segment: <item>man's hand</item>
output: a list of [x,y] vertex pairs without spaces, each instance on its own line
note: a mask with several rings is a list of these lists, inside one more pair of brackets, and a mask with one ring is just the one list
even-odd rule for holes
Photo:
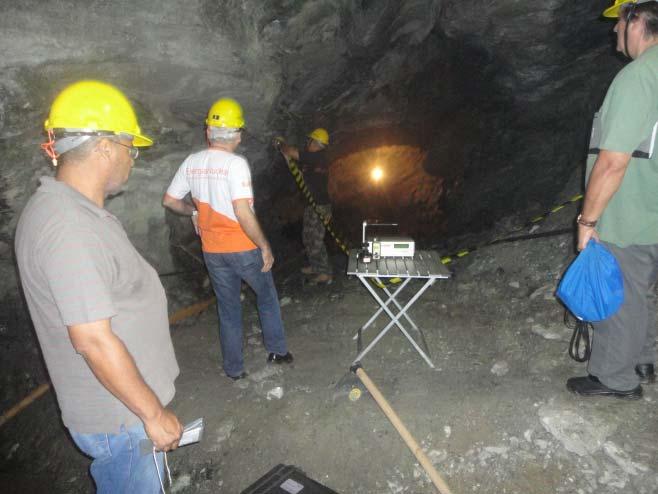
[[250,200],[246,199],[238,199],[233,202],[234,212],[240,226],[248,237],[257,247],[261,249],[263,264],[262,272],[268,272],[274,263],[274,259],[270,245],[266,238],[250,205]]
[[274,258],[272,252],[270,248],[266,248],[268,249],[262,249],[263,268],[260,270],[263,272],[269,272],[272,267],[274,262]]
[[192,215],[196,209],[195,205],[190,203],[183,199],[178,199],[171,196],[165,193],[163,197],[162,204],[165,207],[180,215]]
[[276,137],[272,140],[272,144],[274,148],[278,151],[282,150],[281,149],[281,147],[285,142],[285,140],[281,137]]
[[278,141],[279,143],[277,148],[275,149],[279,150],[286,159],[290,159],[299,160],[299,152],[297,148],[293,146],[288,145],[282,141]]
[[592,238],[599,242],[599,237],[594,227],[589,227],[578,224],[578,242],[577,247],[578,251],[582,251],[587,245]]
[[176,449],[183,432],[183,427],[176,416],[170,411],[164,408],[160,412],[155,418],[144,421],[145,430],[157,451],[170,451]]

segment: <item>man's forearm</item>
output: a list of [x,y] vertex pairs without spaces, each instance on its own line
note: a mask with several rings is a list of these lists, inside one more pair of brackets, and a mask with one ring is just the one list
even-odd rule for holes
[[593,221],[598,220],[611,199],[619,188],[623,180],[630,159],[630,155],[623,153],[605,151],[601,151],[593,168],[587,186],[583,207],[581,213],[583,218],[588,221]]
[[285,157],[289,159],[293,159],[297,161],[299,160],[299,152],[297,148],[292,146],[290,146],[282,142],[280,150]]
[[268,241],[264,234],[254,213],[250,208],[240,208],[235,211],[239,224],[249,239],[262,250],[269,250],[270,246]]
[[194,205],[182,199],[177,199],[165,193],[162,202],[163,206],[181,215],[191,216],[196,209]]

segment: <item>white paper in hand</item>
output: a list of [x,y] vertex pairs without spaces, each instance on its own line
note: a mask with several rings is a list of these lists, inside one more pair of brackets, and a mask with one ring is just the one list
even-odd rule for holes
[[[203,435],[204,425],[203,418],[199,418],[185,426],[180,440],[178,446],[183,446],[195,443],[201,441]],[[151,454],[153,450],[153,444],[150,439],[142,439],[139,444],[140,446],[140,451],[141,455]]]
[[203,418],[200,418],[188,424],[184,428],[183,433],[179,442],[179,446],[184,446],[190,444],[199,442],[202,438],[203,434],[204,426]]

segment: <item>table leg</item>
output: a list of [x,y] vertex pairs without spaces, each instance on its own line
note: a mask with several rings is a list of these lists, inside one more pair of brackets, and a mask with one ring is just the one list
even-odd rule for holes
[[400,311],[395,316],[364,277],[358,277],[380,305],[383,310],[389,315],[391,321],[369,345],[355,358],[354,362],[360,361],[374,346],[390,329],[394,324],[398,327],[416,350],[431,368],[435,367],[431,360],[408,333],[399,321],[400,317],[406,314],[409,309],[418,299],[433,283],[434,279],[429,279],[423,286]]
[[[423,332],[405,312],[404,316],[411,325],[419,334],[421,338],[424,348],[425,352],[430,356],[430,352]],[[395,298],[388,292],[388,288],[384,287],[384,291],[389,295],[389,300],[392,300],[398,308],[398,312],[402,310],[402,308]],[[430,286],[432,286],[437,279],[431,279],[427,281],[431,281]],[[399,294],[399,289],[394,292],[394,294]],[[412,278],[408,278],[407,281],[408,281]],[[384,309],[380,309],[379,312],[383,310]]]
[[[395,298],[411,280],[413,278],[408,278],[391,294],[387,288],[383,288],[389,297],[384,305],[388,305],[392,301],[395,303],[398,309],[402,309],[395,299]],[[376,319],[383,311],[383,308],[380,307],[370,319],[360,329],[353,337],[354,341],[358,338],[360,333],[366,330]],[[374,278],[378,281],[380,281],[379,278]],[[365,283],[367,283],[367,279],[366,281],[361,280]],[[415,329],[419,329],[415,326],[414,324]],[[413,321],[410,321],[412,324],[413,326]]]

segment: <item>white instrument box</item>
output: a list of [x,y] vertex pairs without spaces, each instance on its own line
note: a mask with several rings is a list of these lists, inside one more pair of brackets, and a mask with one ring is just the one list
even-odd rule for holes
[[373,259],[376,259],[388,257],[413,257],[415,250],[415,243],[413,239],[409,237],[386,236],[384,237],[375,237],[368,240],[368,249],[372,254]]

